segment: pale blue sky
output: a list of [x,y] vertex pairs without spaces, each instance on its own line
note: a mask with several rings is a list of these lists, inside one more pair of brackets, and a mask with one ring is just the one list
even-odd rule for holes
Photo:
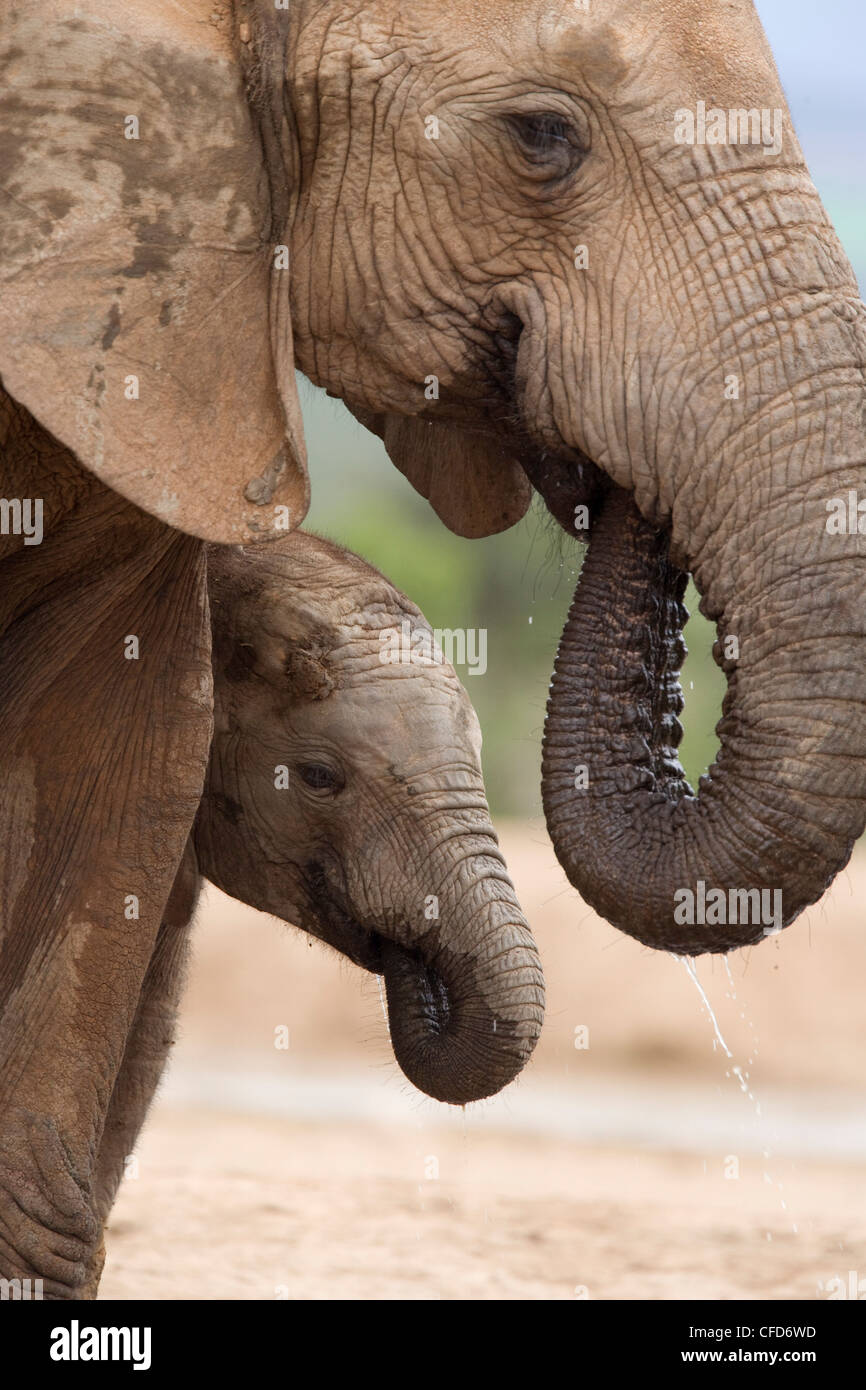
[[858,275],[862,293],[866,291],[866,0],[756,0],[756,5],[769,38],[783,82],[797,131],[815,182]]
[[[827,102],[835,110],[857,108],[862,118],[866,111],[866,81],[863,76],[866,65],[866,3],[862,0],[756,0],[756,6],[769,37],[791,104],[809,109],[818,102],[825,111]],[[861,122],[860,135],[865,133]]]

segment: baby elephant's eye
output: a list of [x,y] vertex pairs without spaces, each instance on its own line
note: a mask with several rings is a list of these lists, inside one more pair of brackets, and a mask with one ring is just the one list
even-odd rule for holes
[[341,790],[344,784],[344,780],[339,772],[328,766],[316,763],[303,763],[297,765],[297,772],[303,782],[311,789],[335,793]]

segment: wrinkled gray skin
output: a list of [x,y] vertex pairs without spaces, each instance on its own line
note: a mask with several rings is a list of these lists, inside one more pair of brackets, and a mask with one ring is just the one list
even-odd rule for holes
[[96,1198],[105,1220],[171,1044],[188,930],[202,874],[232,896],[302,928],[385,980],[392,1045],[405,1075],[432,1097],[458,1105],[495,1092],[517,1075],[536,1043],[543,1015],[543,983],[537,951],[514,894],[490,819],[481,776],[479,722],[453,668],[446,661],[383,662],[388,636],[408,621],[412,635],[430,628],[417,608],[370,565],[332,543],[299,531],[268,546],[209,548],[208,579],[213,635],[215,726],[206,786],[190,843],[173,889],[109,1110],[99,1161]]
[[[845,535],[827,531],[829,500],[866,497],[866,316],[851,269],[811,182],[752,0],[593,0],[585,15],[566,3],[381,3],[358,6],[299,4],[287,24],[257,4],[251,39],[261,109],[287,111],[297,173],[290,215],[295,360],[382,435],[391,455],[457,529],[466,529],[465,499],[456,482],[499,447],[511,449],[559,521],[574,535],[576,506],[586,505],[592,525],[589,559],[560,648],[545,734],[543,789],[546,819],[559,858],[586,900],[645,944],[691,955],[761,941],[768,921],[714,914],[690,925],[675,914],[681,890],[778,894],[782,927],[823,893],[866,823],[866,515]],[[683,586],[690,571],[721,637],[716,656],[729,681],[717,762],[694,796],[677,762]],[[729,143],[676,143],[675,113],[699,105],[743,112]],[[774,152],[755,141],[747,109],[766,110],[782,141]],[[424,399],[426,374],[439,376],[439,400]],[[438,120],[438,139],[418,134],[429,114]],[[515,489],[502,464],[498,496]]]
[[[361,966],[385,976],[392,1039],[398,1060],[411,1081],[435,1098],[458,1105],[494,1093],[516,1075],[535,1043],[541,1022],[542,984],[535,948],[510,884],[489,816],[481,774],[479,721],[452,667],[444,660],[385,661],[395,631],[431,631],[419,610],[375,569],[331,543],[299,532],[285,541],[242,550],[210,548],[209,583],[214,641],[215,726],[206,786],[193,837],[200,868],[221,889],[316,934]],[[274,787],[277,767],[285,768],[289,787]]]

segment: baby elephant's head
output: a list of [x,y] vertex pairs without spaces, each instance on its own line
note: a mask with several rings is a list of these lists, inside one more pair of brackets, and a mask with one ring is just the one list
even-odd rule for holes
[[476,715],[452,668],[432,645],[430,629],[422,614],[378,572],[353,555],[309,534],[297,533],[280,542],[245,549],[213,548],[208,553],[214,647],[215,731],[207,782],[194,837],[201,871],[224,891],[299,926],[385,979],[392,1042],[398,1062],[411,1082],[435,1098],[458,1105],[496,1093],[520,1071],[538,1038],[543,1012],[543,982],[536,948],[517,901],[489,818],[480,765],[480,733]]

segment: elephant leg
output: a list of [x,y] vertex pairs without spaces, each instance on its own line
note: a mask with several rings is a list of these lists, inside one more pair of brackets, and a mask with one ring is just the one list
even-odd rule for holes
[[144,979],[135,1016],[111,1096],[99,1151],[94,1186],[95,1204],[100,1221],[106,1223],[123,1176],[127,1159],[131,1156],[175,1038],[177,1008],[184,984],[189,947],[189,931],[201,884],[191,840],[189,841],[164,913],[153,954]]
[[0,564],[0,735],[4,768],[0,815],[0,1276],[42,1278],[44,1297],[94,1297],[101,1264],[101,1227],[94,1194],[94,1173],[105,1117],[157,936],[202,790],[213,722],[204,546],[170,529],[99,485],[72,486],[76,462],[53,442],[54,454],[32,453],[29,495],[44,498],[45,533],[40,546],[20,546]]

